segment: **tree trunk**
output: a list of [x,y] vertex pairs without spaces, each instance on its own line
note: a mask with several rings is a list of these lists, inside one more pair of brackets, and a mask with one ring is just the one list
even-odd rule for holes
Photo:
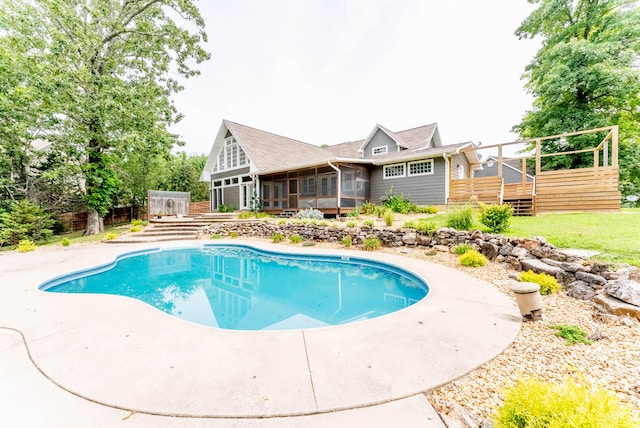
[[93,210],[88,212],[87,223],[87,227],[84,235],[88,236],[91,235],[95,235],[101,233],[104,229],[103,220],[100,216],[97,211]]

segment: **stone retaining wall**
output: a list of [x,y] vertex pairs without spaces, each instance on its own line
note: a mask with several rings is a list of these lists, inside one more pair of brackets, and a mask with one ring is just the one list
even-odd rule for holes
[[270,221],[258,221],[254,222],[229,222],[214,224],[206,227],[205,233],[227,236],[235,232],[239,236],[251,236],[269,238],[276,233],[280,233],[286,237],[297,234],[307,241],[330,242],[341,242],[344,237],[351,236],[353,245],[361,245],[366,238],[377,237],[383,246],[394,247],[406,246],[432,248],[439,251],[449,251],[459,244],[466,244],[479,251],[492,261],[506,264],[514,270],[532,270],[538,273],[546,273],[555,277],[563,284],[569,296],[592,301],[600,310],[618,315],[627,315],[640,319],[640,279],[637,269],[633,267],[612,271],[610,265],[563,253],[542,237],[526,238],[506,237],[502,235],[484,233],[478,230],[472,231],[460,231],[450,228],[439,229],[432,236],[419,233],[413,229],[362,227],[347,228],[295,223],[278,224]]

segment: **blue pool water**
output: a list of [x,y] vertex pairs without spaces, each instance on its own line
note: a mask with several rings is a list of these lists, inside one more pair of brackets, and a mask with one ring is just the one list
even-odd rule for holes
[[381,316],[409,306],[425,297],[429,289],[423,280],[406,271],[390,265],[357,258],[284,254],[268,252],[245,246],[225,245],[208,245],[201,247],[170,249],[157,249],[125,254],[111,264],[57,278],[39,286],[49,292],[112,294],[133,297],[167,313],[185,320],[209,326],[238,330],[296,329],[342,324]]

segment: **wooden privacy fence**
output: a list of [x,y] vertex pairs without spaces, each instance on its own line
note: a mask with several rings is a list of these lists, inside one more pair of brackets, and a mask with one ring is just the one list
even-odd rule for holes
[[[141,219],[146,219],[146,213],[143,212],[141,208],[137,209],[137,210],[132,207],[121,207],[117,208],[114,208],[107,213],[103,220],[105,226],[111,226],[130,223],[132,219],[136,215],[135,211],[138,211],[138,217]],[[77,213],[64,213],[57,216],[58,221],[62,224],[65,231],[77,231],[86,229],[88,213],[86,212],[81,212]]]
[[500,196],[502,188],[502,177],[493,176],[483,177],[453,180],[450,182],[449,197],[449,202],[466,202],[473,198],[480,202],[491,204],[500,203]]
[[211,211],[210,206],[210,201],[200,201],[198,202],[191,202],[189,208],[189,214],[200,214],[207,213]]

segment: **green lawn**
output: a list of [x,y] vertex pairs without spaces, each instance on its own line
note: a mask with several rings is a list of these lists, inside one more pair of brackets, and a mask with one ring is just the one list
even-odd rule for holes
[[[509,236],[524,237],[543,236],[551,243],[560,248],[575,248],[598,251],[602,253],[594,258],[611,263],[627,263],[640,266],[640,209],[624,209],[618,213],[582,213],[548,214],[535,217],[512,217],[511,226],[503,235]],[[432,219],[439,226],[446,226],[446,214],[439,214]],[[477,222],[476,227],[481,230],[487,229]]]
[[[37,242],[37,246],[56,245],[60,245],[62,240],[65,238],[69,239],[72,246],[74,243],[91,242],[98,242],[102,240],[107,233],[115,233],[119,235],[128,229],[129,225],[121,226],[105,227],[104,232],[97,235],[88,236],[84,236],[84,231],[71,232],[60,235],[55,235],[46,240],[41,240]],[[17,245],[11,245],[0,247],[0,251],[16,250]]]

